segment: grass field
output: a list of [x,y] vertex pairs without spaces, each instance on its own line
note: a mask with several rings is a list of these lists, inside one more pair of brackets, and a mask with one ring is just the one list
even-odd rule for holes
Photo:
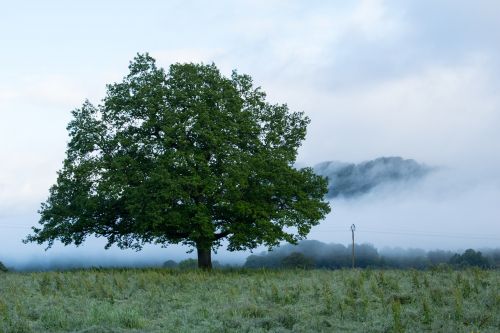
[[500,325],[500,270],[476,270],[458,271],[440,270],[430,271],[338,270],[334,271],[322,270],[226,270],[206,272],[159,269],[98,269],[61,272],[33,273],[0,273],[0,332],[248,332],[498,332]]

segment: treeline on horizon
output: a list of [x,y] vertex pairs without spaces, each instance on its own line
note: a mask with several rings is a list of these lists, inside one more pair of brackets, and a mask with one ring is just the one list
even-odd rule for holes
[[[372,244],[355,244],[355,268],[429,269],[440,266],[447,266],[451,268],[479,267],[484,268],[500,268],[500,248],[475,250],[469,249],[461,253],[447,250],[436,250],[428,251],[421,249],[384,248],[378,251]],[[279,269],[284,268],[325,269],[339,269],[352,267],[352,246],[333,243],[329,244],[314,240],[303,240],[296,245],[286,244],[269,251],[250,255],[242,265],[234,264],[226,264],[223,259],[213,261],[213,267],[217,269],[244,267],[250,269],[259,268]],[[181,261],[167,260],[162,263],[140,262],[130,265],[117,262],[109,262],[105,265],[90,264],[84,261],[66,260],[55,261],[48,264],[33,262],[20,268],[6,267],[0,260],[0,272],[13,271],[27,272],[32,271],[49,271],[53,270],[60,271],[78,269],[101,268],[142,268],[162,266],[166,268],[179,269],[197,269],[197,260],[190,258]]]
[[[355,268],[367,268],[426,269],[442,265],[448,265],[455,268],[475,267],[486,268],[500,268],[500,249],[488,249],[481,251],[467,249],[462,253],[446,250],[439,250],[427,251],[420,249],[403,249],[399,248],[378,250],[371,244],[355,244],[354,248],[355,256]],[[310,268],[335,269],[352,267],[352,246],[332,243],[328,244],[313,240],[305,240],[296,245],[286,245],[258,255],[250,255],[246,260],[244,267],[249,268]]]

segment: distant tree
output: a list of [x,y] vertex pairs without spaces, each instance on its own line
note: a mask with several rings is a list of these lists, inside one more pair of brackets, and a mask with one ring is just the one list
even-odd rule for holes
[[172,260],[168,260],[163,263],[162,267],[167,268],[174,268],[178,267],[178,263],[176,261]]
[[435,265],[444,263],[448,263],[450,259],[454,254],[453,252],[449,251],[440,250],[436,250],[434,251],[430,251],[427,253],[427,257],[429,261],[432,265]]
[[34,233],[26,238],[25,242],[48,243],[49,249],[57,239],[65,245],[73,243],[79,245],[90,235],[107,238],[107,248],[114,244],[121,248],[141,249],[146,242],[164,245],[180,243],[197,248],[199,267],[211,269],[211,250],[220,246],[225,238],[229,251],[251,249],[260,245],[275,246],[284,241],[295,243],[306,236],[331,209],[323,198],[327,191],[327,180],[315,174],[311,168],[296,169],[294,165],[298,149],[305,137],[309,119],[301,112],[290,112],[287,106],[267,103],[263,90],[254,87],[250,77],[233,72],[230,78],[224,77],[215,65],[193,64],[173,64],[167,73],[155,65],[155,60],[146,54],[137,56],[129,66],[130,72],[121,82],[109,85],[102,105],[95,106],[86,101],[81,108],[73,111],[73,119],[67,127],[70,139],[63,166],[46,202],[40,207],[40,228],[33,227]]
[[480,251],[476,251],[472,249],[467,249],[462,255],[458,254],[453,255],[448,262],[452,265],[462,267],[473,266],[485,268],[488,268],[490,265],[487,258],[484,257]]
[[193,269],[197,267],[198,267],[198,261],[195,259],[189,258],[191,259],[188,259],[180,261],[177,267],[180,269]]
[[249,268],[258,268],[269,267],[267,257],[263,255],[256,255],[252,254],[246,258],[246,260],[244,264],[244,267]]
[[496,248],[498,249],[493,249],[489,250],[487,254],[486,254],[489,259],[490,257],[491,262],[494,267],[500,268],[500,249]]
[[1,261],[0,263],[0,272],[7,272],[8,270]]
[[294,252],[289,255],[283,258],[282,261],[282,266],[286,268],[298,268],[309,269],[314,267],[315,266],[313,258],[307,257],[303,254],[298,252]]
[[378,266],[380,258],[378,252],[374,246],[370,244],[355,244],[355,263],[356,267],[361,268],[374,267]]
[[[372,244],[355,244],[356,266],[362,268],[374,268],[425,269],[429,268],[450,270],[454,267],[476,266],[483,267],[499,267],[500,249],[492,249],[486,250],[485,254],[468,249],[463,255],[456,254],[452,260],[453,252],[439,250],[427,252],[421,249],[386,248],[382,250],[380,254]],[[297,245],[287,244],[257,255],[253,254],[247,257],[244,267],[251,268],[277,268],[285,266],[290,267],[300,266],[295,264],[305,258],[312,261],[315,268],[338,269],[352,266],[351,247],[332,243],[328,244],[312,240],[302,240]]]

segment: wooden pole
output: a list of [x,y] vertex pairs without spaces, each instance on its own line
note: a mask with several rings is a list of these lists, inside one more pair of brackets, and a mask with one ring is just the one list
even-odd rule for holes
[[355,266],[355,259],[354,240],[354,232],[356,228],[354,224],[351,225],[352,237],[352,267],[354,270]]

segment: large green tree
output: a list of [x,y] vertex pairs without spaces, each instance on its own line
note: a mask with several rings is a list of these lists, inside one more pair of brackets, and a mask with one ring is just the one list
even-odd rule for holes
[[199,267],[211,268],[211,250],[220,246],[225,238],[229,251],[250,249],[262,244],[271,247],[282,241],[293,243],[303,238],[331,210],[323,198],[327,191],[327,180],[313,173],[311,168],[296,169],[294,165],[298,148],[305,137],[309,119],[300,112],[290,112],[286,105],[269,104],[262,89],[253,87],[251,77],[233,72],[230,78],[223,76],[215,65],[193,64],[172,64],[168,72],[158,67],[148,54],[138,54],[130,64],[129,73],[122,82],[109,85],[102,105],[95,106],[86,100],[82,107],[73,111],[73,119],[67,127],[70,138],[63,166],[46,202],[41,205],[41,228],[34,227],[26,242],[48,243],[50,248],[57,239],[66,245],[72,243],[79,245],[90,235],[107,238],[107,248],[116,243],[117,247],[139,249],[146,243],[166,244],[181,243],[197,248]]

